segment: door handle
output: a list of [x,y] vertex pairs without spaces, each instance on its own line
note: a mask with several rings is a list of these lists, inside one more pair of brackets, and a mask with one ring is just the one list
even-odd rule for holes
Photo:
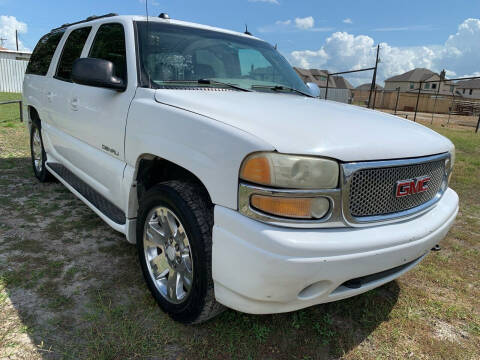
[[70,100],[70,104],[73,111],[78,111],[79,101],[80,100],[76,97],[75,97]]
[[46,95],[47,97],[48,102],[51,103],[54,96],[54,93],[50,91],[48,91]]

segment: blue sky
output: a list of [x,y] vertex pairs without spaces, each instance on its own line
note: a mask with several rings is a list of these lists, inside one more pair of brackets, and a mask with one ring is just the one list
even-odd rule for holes
[[[384,78],[417,66],[429,67],[437,71],[446,68],[452,76],[470,75],[480,71],[480,0],[437,1],[376,1],[262,0],[149,0],[150,15],[155,15],[164,11],[169,13],[171,17],[241,31],[247,23],[251,32],[273,44],[278,44],[279,49],[293,65],[324,68],[337,71],[370,66],[374,59],[374,48],[377,43],[382,43],[382,67],[379,76]],[[91,15],[112,12],[123,14],[144,14],[144,0],[85,0],[81,1],[55,0],[0,0],[0,36],[9,38],[3,46],[13,47],[12,28],[19,27],[21,31],[20,38],[24,47],[32,49],[42,34],[63,23],[76,21]],[[351,77],[354,82],[364,81],[362,77]]]

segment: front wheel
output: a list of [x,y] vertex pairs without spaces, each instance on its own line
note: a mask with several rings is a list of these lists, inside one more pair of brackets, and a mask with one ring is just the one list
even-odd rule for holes
[[212,243],[213,207],[204,193],[203,188],[195,184],[177,181],[169,181],[155,186],[146,193],[140,202],[137,226],[137,247],[143,274],[150,290],[160,307],[175,320],[188,324],[204,322],[222,311],[223,307],[215,301],[211,268],[212,262],[211,255]]

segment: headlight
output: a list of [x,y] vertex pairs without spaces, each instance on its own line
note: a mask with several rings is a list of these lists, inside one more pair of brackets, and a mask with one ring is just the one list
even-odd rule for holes
[[339,176],[339,166],[337,162],[332,160],[305,156],[290,155],[275,153],[258,153],[248,156],[243,163],[240,172],[240,179],[257,184],[282,188],[299,189],[332,189],[337,187]]
[[[337,162],[332,160],[307,156],[290,155],[266,152],[251,154],[244,161],[240,170],[240,178],[245,181],[257,185],[264,185],[268,188],[253,187],[251,192],[240,191],[240,211],[248,216],[255,217],[259,213],[269,216],[294,219],[313,220],[319,220],[327,217],[332,208],[331,198],[323,195],[322,190],[327,191],[338,188],[339,176],[339,166]],[[285,190],[275,192],[273,188],[281,188]],[[239,188],[244,189],[250,185],[244,184]]]

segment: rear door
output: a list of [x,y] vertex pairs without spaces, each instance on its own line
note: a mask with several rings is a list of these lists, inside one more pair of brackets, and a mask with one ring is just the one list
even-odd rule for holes
[[49,89],[49,79],[47,75],[57,48],[64,34],[65,30],[57,30],[43,36],[36,45],[29,62],[24,79],[23,91],[24,101],[24,105],[34,106],[43,122],[49,122],[49,106],[47,96]]

